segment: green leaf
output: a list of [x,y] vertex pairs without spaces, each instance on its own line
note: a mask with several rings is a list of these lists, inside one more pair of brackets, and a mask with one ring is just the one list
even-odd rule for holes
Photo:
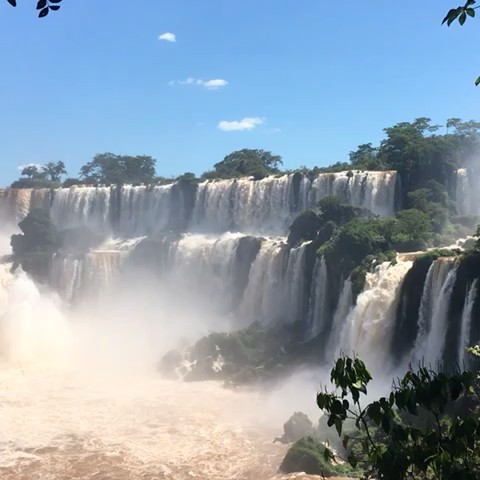
[[47,7],[43,9],[39,12],[39,18],[42,18],[48,15],[49,11],[49,7]]
[[453,9],[449,10],[449,11],[443,20],[442,23],[443,25],[446,21],[448,26],[452,25],[451,24],[460,14],[462,10],[461,8],[455,8],[457,9]]
[[467,8],[466,12],[469,16],[473,18],[474,16],[475,18],[475,10],[472,8]]
[[49,8],[54,11],[56,11],[60,9],[60,5],[51,5]]
[[16,1],[17,0],[7,0],[9,4],[13,6],[14,7],[16,7],[17,6]]
[[464,24],[466,20],[466,16],[467,16],[465,12],[465,11],[460,15],[459,20],[460,25],[463,25]]
[[36,8],[38,10],[44,9],[47,5],[47,0],[38,0]]
[[480,75],[476,80],[475,82],[475,86],[478,86],[480,83]]

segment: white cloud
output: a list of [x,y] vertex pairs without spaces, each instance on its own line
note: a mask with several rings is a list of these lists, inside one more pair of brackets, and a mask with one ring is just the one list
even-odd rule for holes
[[184,80],[171,80],[168,85],[176,85],[174,84],[183,85],[195,85],[202,86],[206,88],[211,90],[218,89],[224,87],[229,84],[227,80],[221,79],[215,79],[207,80],[197,79],[190,77]]
[[265,118],[255,117],[247,117],[239,121],[220,121],[218,125],[218,129],[225,131],[234,131],[251,130],[265,122]]
[[222,79],[214,79],[203,82],[203,86],[209,89],[215,89],[223,87],[227,85],[228,83],[226,80]]
[[159,35],[158,39],[161,40],[171,42],[176,42],[176,35],[170,32],[166,32],[160,35]]

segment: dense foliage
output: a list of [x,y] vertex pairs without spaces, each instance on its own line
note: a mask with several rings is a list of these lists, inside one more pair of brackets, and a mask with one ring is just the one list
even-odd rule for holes
[[147,183],[145,184],[153,183],[155,176],[155,166],[156,160],[148,156],[129,156],[117,155],[110,153],[96,154],[93,160],[82,167],[80,173],[80,177],[84,182],[94,184],[121,184],[125,183],[134,184]]
[[[416,371],[410,370],[394,385],[391,394],[365,406],[360,395],[367,395],[367,386],[372,378],[364,363],[358,358],[340,357],[331,371],[331,380],[337,390],[333,392],[319,392],[317,398],[318,405],[328,416],[328,427],[334,426],[340,436],[348,462],[354,467],[359,466],[365,471],[365,478],[375,478],[393,480],[403,480],[408,478],[437,480],[478,479],[480,474],[480,457],[477,452],[480,445],[480,422],[477,408],[478,400],[475,377],[470,371],[446,373],[438,372],[422,367]],[[334,460],[334,454],[326,448],[325,457]],[[346,434],[343,428],[350,425],[350,431]]]
[[67,173],[64,162],[60,161],[56,162],[49,162],[44,165],[29,165],[24,167],[21,173],[22,177],[11,185],[12,188],[52,188],[59,187],[61,184],[62,177],[66,175]]
[[271,174],[275,174],[280,172],[279,168],[282,164],[282,160],[280,156],[274,155],[270,152],[258,149],[241,149],[243,150],[233,152],[225,157],[222,161],[214,164],[214,170],[203,174],[202,178],[206,179],[219,178],[231,178],[248,176],[252,176],[256,179],[261,179]]

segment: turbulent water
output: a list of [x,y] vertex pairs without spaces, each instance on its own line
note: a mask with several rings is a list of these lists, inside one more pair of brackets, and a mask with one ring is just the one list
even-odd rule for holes
[[338,353],[343,352],[350,355],[356,353],[369,364],[373,366],[381,365],[384,369],[389,359],[389,352],[388,345],[390,345],[394,329],[396,317],[396,308],[398,303],[400,287],[407,271],[411,268],[412,262],[400,261],[395,265],[391,265],[387,262],[377,267],[375,272],[367,274],[366,285],[363,293],[359,295],[355,308],[351,311],[345,320],[338,342]]
[[[92,309],[89,316],[67,317],[57,298],[50,293],[40,291],[24,273],[10,274],[8,265],[3,265],[0,277],[0,335],[2,358],[0,365],[0,417],[2,425],[0,432],[0,475],[2,479],[21,480],[61,478],[100,479],[259,479],[273,478],[287,447],[271,443],[281,431],[271,425],[280,425],[296,402],[302,408],[315,401],[313,383],[302,384],[306,397],[296,401],[289,388],[269,393],[228,390],[213,382],[190,383],[172,382],[160,379],[146,353],[154,331],[141,332],[145,327],[140,319],[122,318],[112,309],[115,318],[114,329],[108,318],[100,318]],[[159,335],[154,341],[163,344]]]

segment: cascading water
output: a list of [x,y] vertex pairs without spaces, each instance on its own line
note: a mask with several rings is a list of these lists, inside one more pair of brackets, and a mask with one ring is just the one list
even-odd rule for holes
[[302,175],[298,182],[295,175],[270,176],[258,181],[248,178],[202,182],[198,185],[182,183],[160,186],[145,186],[97,187],[77,186],[52,190],[9,189],[0,191],[0,215],[15,224],[34,207],[48,208],[55,224],[62,229],[84,226],[107,235],[111,233],[126,237],[143,235],[151,232],[184,231],[207,233],[220,233],[230,231],[261,234],[284,234],[293,216],[306,208],[315,207],[319,200],[329,195],[336,195],[344,202],[348,202],[370,210],[377,215],[390,215],[394,214],[397,183],[397,172],[374,172],[352,171],[320,174],[310,179]]
[[324,197],[333,195],[339,197],[343,203],[350,203],[367,209],[378,215],[387,216],[392,215],[395,210],[395,194],[397,183],[397,173],[392,171],[382,172],[354,171],[320,174],[309,184],[302,185],[306,191],[302,196],[308,199],[306,204],[302,207],[308,208],[316,204]]
[[43,295],[33,281],[22,271],[18,271],[13,275],[10,270],[12,265],[6,264],[1,264],[0,269],[0,359],[9,364],[20,366],[48,364],[56,364],[59,360],[64,361],[68,358],[68,353],[71,343],[69,327],[61,310],[59,299],[52,295]]
[[328,274],[326,262],[323,256],[316,261],[314,269],[312,286],[312,290],[310,294],[310,302],[309,309],[308,328],[306,336],[306,341],[314,338],[322,332],[326,326],[325,324],[327,312],[326,307],[328,291]]
[[349,355],[356,353],[370,365],[376,367],[380,365],[383,369],[388,363],[388,348],[394,330],[399,293],[403,279],[413,263],[409,261],[399,261],[393,266],[388,261],[378,266],[374,272],[367,274],[364,291],[359,295],[355,306],[346,319],[341,332],[337,349],[337,353],[342,352]]
[[456,185],[456,194],[457,208],[461,214],[480,214],[480,191],[478,187],[478,174],[471,169],[463,168],[457,170]]
[[458,355],[459,365],[462,366],[467,364],[466,359],[466,355],[467,349],[470,345],[471,324],[474,304],[477,296],[478,282],[476,278],[468,290],[468,292],[465,301],[462,314],[459,346]]
[[[451,275],[454,267],[454,259],[441,257],[433,262],[429,269],[425,280],[419,312],[418,331],[417,338],[414,345],[412,358],[416,362],[420,362],[424,361],[436,363],[443,353],[443,347],[441,352],[435,351],[441,342],[438,338],[445,335],[446,324],[445,323],[448,312],[448,307],[449,297],[445,298],[446,294],[450,294],[455,278]],[[447,286],[447,279],[449,282]]]
[[448,310],[450,299],[456,279],[457,268],[452,268],[449,272],[442,287],[438,300],[434,305],[432,319],[429,331],[426,337],[424,345],[424,354],[423,359],[425,363],[436,368],[441,360],[443,356],[446,338],[448,315]]
[[329,345],[328,352],[328,357],[333,358],[336,352],[337,345],[336,343],[340,337],[342,330],[351,311],[353,306],[353,297],[352,284],[349,277],[344,283],[335,312],[333,320],[332,329],[330,337],[332,340]]
[[239,314],[241,318],[269,323],[272,318],[276,318],[283,317],[285,312],[284,307],[285,296],[284,291],[285,287],[283,281],[286,262],[288,261],[288,249],[285,243],[274,239],[270,239],[264,241],[258,254],[251,268],[247,287],[241,304],[239,307]]

